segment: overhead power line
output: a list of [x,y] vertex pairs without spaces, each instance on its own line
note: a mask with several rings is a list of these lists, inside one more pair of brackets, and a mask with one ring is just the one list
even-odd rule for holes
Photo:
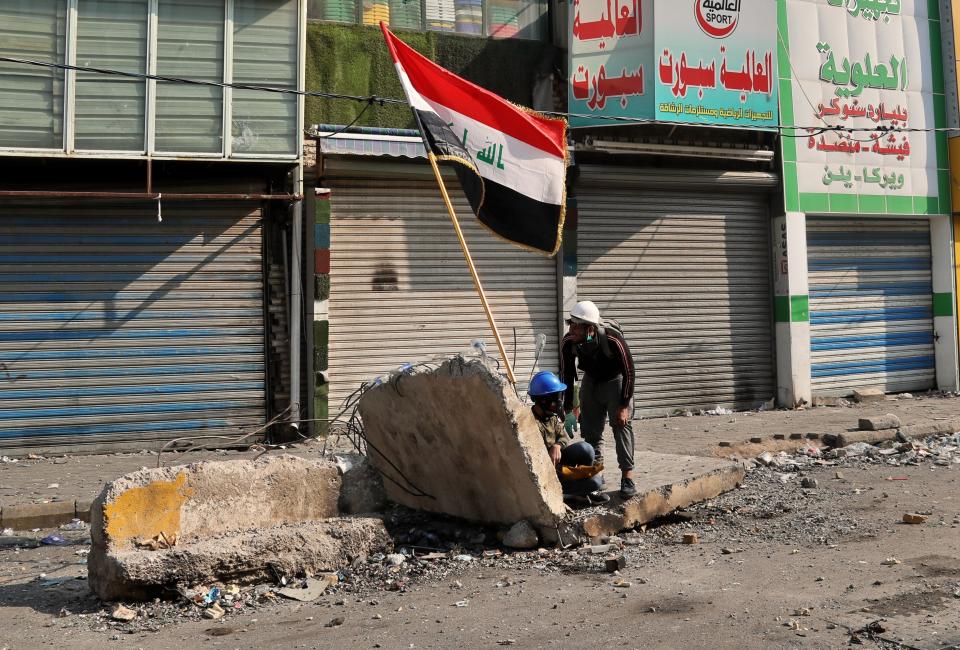
[[[102,68],[41,61],[0,55],[0,61],[43,68],[75,71],[145,80],[152,80],[190,85],[237,89],[336,100],[352,101],[367,104],[351,124],[355,123],[371,105],[407,105],[406,100],[375,95],[357,95],[316,91],[302,91],[294,89],[254,84],[220,82],[162,75],[155,75]],[[659,125],[723,128],[738,130],[762,130],[777,131],[783,137],[805,138],[828,132],[851,133],[894,133],[960,132],[960,129],[949,127],[868,126],[862,127],[823,124],[811,125],[781,125],[757,126],[721,125],[697,122],[675,121],[666,122],[650,118],[640,118],[551,111],[539,111],[546,116],[586,119],[612,123],[623,126],[661,124]]]

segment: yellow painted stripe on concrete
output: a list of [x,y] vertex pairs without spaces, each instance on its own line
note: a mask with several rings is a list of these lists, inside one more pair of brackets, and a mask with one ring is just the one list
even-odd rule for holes
[[186,473],[181,473],[172,481],[156,481],[144,486],[129,489],[121,494],[112,502],[104,505],[105,530],[111,543],[122,544],[137,540],[149,540],[163,533],[169,539],[179,536],[180,528],[181,507],[193,491],[186,486]]

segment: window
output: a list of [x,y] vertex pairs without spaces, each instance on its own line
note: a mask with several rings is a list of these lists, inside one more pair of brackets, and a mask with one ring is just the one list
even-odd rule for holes
[[[63,108],[64,74],[61,70],[4,62],[0,62],[0,146],[23,148],[63,148]],[[51,63],[65,63],[66,5],[58,0],[23,0],[0,3],[0,50],[8,56]]]
[[[75,52],[76,65],[135,75],[130,77],[78,70],[71,72],[23,64],[0,62],[0,148],[144,154],[149,151],[160,154],[292,158],[299,155],[299,113],[300,13],[304,0],[45,0],[0,0],[0,51],[2,55],[57,64],[73,63],[65,53]],[[196,80],[213,86],[143,78],[153,68],[159,76]],[[218,85],[231,82],[292,92],[224,88]],[[68,6],[76,6],[76,25],[68,17]],[[67,115],[72,115],[73,125],[64,124]]]
[[[288,0],[235,0],[233,46],[233,82],[293,90],[297,88],[298,11],[296,3]],[[295,129],[290,128],[297,124],[297,95],[291,94],[233,89],[232,148],[234,153],[284,153],[295,154],[298,140]]]
[[488,0],[487,12],[488,18],[488,28],[487,32],[490,36],[507,38],[514,37],[530,39],[543,39],[546,33],[546,4],[535,0]]
[[[205,81],[222,82],[224,75],[223,65],[225,14],[223,0],[163,0],[158,8],[157,75],[183,77]],[[220,152],[223,148],[223,90],[217,87],[181,84],[158,81],[156,87],[156,118],[155,149],[160,152]]]
[[[79,150],[144,151],[146,82],[143,80],[78,71],[76,85],[75,147]],[[148,8],[146,0],[82,0],[78,3],[77,26],[77,65],[144,74],[146,69],[147,24]]]
[[395,29],[426,30],[507,38],[543,40],[547,37],[547,0],[310,0],[308,10],[310,18],[328,21],[354,23],[375,26],[382,20]]

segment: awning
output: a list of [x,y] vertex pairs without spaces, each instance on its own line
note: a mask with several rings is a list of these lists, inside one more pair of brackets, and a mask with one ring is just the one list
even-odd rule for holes
[[349,155],[403,157],[413,159],[426,157],[426,153],[419,131],[407,129],[387,129],[367,127],[351,127],[341,132],[343,126],[324,124],[313,125],[311,131],[317,143],[319,153],[327,155]]

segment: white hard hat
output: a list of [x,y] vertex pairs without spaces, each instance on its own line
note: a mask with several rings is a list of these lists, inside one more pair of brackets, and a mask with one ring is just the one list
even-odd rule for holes
[[599,326],[601,320],[599,310],[595,303],[591,301],[580,301],[570,310],[570,320],[576,322],[581,322]]

